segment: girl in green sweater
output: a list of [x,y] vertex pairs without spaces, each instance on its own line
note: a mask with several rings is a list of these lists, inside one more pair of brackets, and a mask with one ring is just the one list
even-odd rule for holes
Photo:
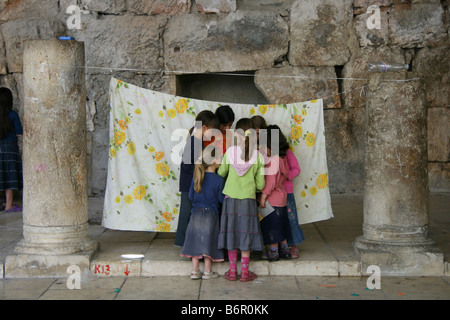
[[223,191],[225,198],[223,203],[219,241],[219,249],[228,249],[230,268],[225,274],[225,278],[229,280],[237,280],[237,252],[241,250],[241,276],[240,281],[250,281],[258,278],[255,274],[249,271],[250,250],[262,251],[263,247],[259,224],[256,193],[261,191],[265,186],[264,167],[264,158],[257,150],[256,133],[250,119],[244,118],[237,121],[235,136],[237,144],[233,142],[224,155],[221,165],[218,170],[218,174],[227,179]]

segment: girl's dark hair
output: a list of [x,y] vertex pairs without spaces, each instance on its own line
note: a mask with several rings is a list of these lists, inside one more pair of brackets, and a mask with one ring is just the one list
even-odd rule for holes
[[250,157],[253,153],[253,152],[256,148],[256,132],[253,125],[252,121],[248,118],[241,118],[236,124],[236,131],[238,134],[243,133],[245,136],[245,149],[243,153],[242,154],[242,159],[246,161],[246,162],[249,161]]
[[258,115],[251,117],[251,120],[253,124],[255,129],[265,129],[267,128],[267,124],[265,120],[262,116]]
[[[197,122],[201,122],[201,126],[196,129],[200,129],[202,125],[206,125],[206,127],[214,129],[219,129],[220,125],[218,118],[212,111],[207,110],[203,110],[196,116],[195,121]],[[189,134],[192,134],[194,127],[190,129]]]
[[12,110],[13,104],[13,96],[11,92],[8,88],[2,88],[4,87],[0,88],[0,138],[4,138],[7,134],[8,132],[13,130],[13,128],[11,122],[8,117],[9,112]]
[[[285,157],[287,155],[287,151],[289,148],[289,144],[285,136],[282,132],[278,125],[270,125],[266,127],[267,133],[267,148],[269,148],[271,152],[271,155],[277,154],[281,157]],[[275,145],[273,149],[272,146],[272,134],[277,131],[278,131],[278,135],[279,139],[278,143],[278,147],[277,149]]]
[[233,111],[230,106],[227,105],[223,105],[218,108],[217,109],[215,113],[219,120],[220,124],[224,124],[234,122],[235,118],[235,116]]

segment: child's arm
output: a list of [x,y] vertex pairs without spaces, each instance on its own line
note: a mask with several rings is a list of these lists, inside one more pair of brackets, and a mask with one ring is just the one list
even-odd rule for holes
[[218,169],[217,173],[222,177],[224,177],[225,178],[228,174],[228,159],[227,154],[226,152],[222,159],[222,163]]
[[194,186],[194,180],[192,180],[191,185],[189,191],[189,198],[192,202],[194,199],[194,191],[195,193]]
[[264,208],[265,208],[265,203],[268,196],[267,194],[262,193],[260,198],[259,201],[259,207]]
[[265,186],[263,190],[261,191],[262,193],[261,199],[262,198],[265,196],[266,199],[276,187],[276,174],[272,174],[274,175],[266,175],[265,178]]
[[[265,181],[265,185],[263,190],[261,191],[262,193],[260,201],[260,205],[261,203],[265,204],[267,198],[272,192],[275,189],[277,180],[277,174],[278,170],[274,174],[273,170],[266,170]],[[266,165],[266,169],[269,168],[270,164]],[[272,173],[273,174],[268,174],[268,173]]]
[[289,150],[287,153],[286,159],[287,159],[289,169],[288,178],[290,180],[292,180],[300,174],[301,170],[298,162],[296,157],[293,152]]
[[265,178],[264,171],[265,173],[264,164],[264,159],[262,155],[263,154],[258,154],[257,163],[257,169],[255,175],[255,181],[256,189],[256,193],[261,192],[261,191],[265,186]]
[[222,177],[220,180],[220,185],[218,189],[218,201],[219,203],[223,203],[224,197],[223,190],[225,181]]

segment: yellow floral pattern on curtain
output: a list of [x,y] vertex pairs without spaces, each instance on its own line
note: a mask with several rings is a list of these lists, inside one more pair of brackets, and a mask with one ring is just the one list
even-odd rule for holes
[[171,136],[177,130],[182,129],[186,132],[193,126],[196,114],[203,110],[215,111],[222,104],[230,105],[235,114],[236,120],[245,117],[249,118],[255,115],[262,115],[269,124],[278,124],[289,141],[290,145],[300,164],[301,173],[294,181],[294,192],[300,224],[304,224],[327,219],[333,217],[328,183],[329,179],[326,159],[325,136],[322,99],[291,104],[273,105],[256,105],[225,103],[192,99],[157,92],[132,85],[112,77],[109,90],[110,108],[110,132],[108,172],[103,215],[103,226],[109,229],[143,231],[175,232],[177,227],[180,198],[178,190],[180,167],[175,155],[180,154],[185,137]]

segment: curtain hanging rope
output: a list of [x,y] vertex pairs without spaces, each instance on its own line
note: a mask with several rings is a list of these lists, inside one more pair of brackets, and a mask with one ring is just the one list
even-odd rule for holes
[[[105,70],[110,72],[117,71],[128,71],[142,73],[155,73],[162,72],[166,74],[173,74],[177,75],[190,74],[205,74],[229,76],[255,77],[255,74],[237,73],[229,72],[231,73],[221,72],[210,72],[206,73],[190,71],[176,70],[171,71],[146,69],[132,68],[105,67],[92,66],[74,66],[80,68],[87,70]],[[304,80],[340,80],[363,81],[368,81],[368,78],[339,77],[326,77],[314,76],[286,75],[268,75],[264,76],[260,75],[259,76],[271,78],[290,78]],[[382,81],[405,82],[417,80],[421,78],[412,78],[403,80],[387,79]],[[61,64],[48,64],[48,66],[61,67],[67,67],[67,65]]]

